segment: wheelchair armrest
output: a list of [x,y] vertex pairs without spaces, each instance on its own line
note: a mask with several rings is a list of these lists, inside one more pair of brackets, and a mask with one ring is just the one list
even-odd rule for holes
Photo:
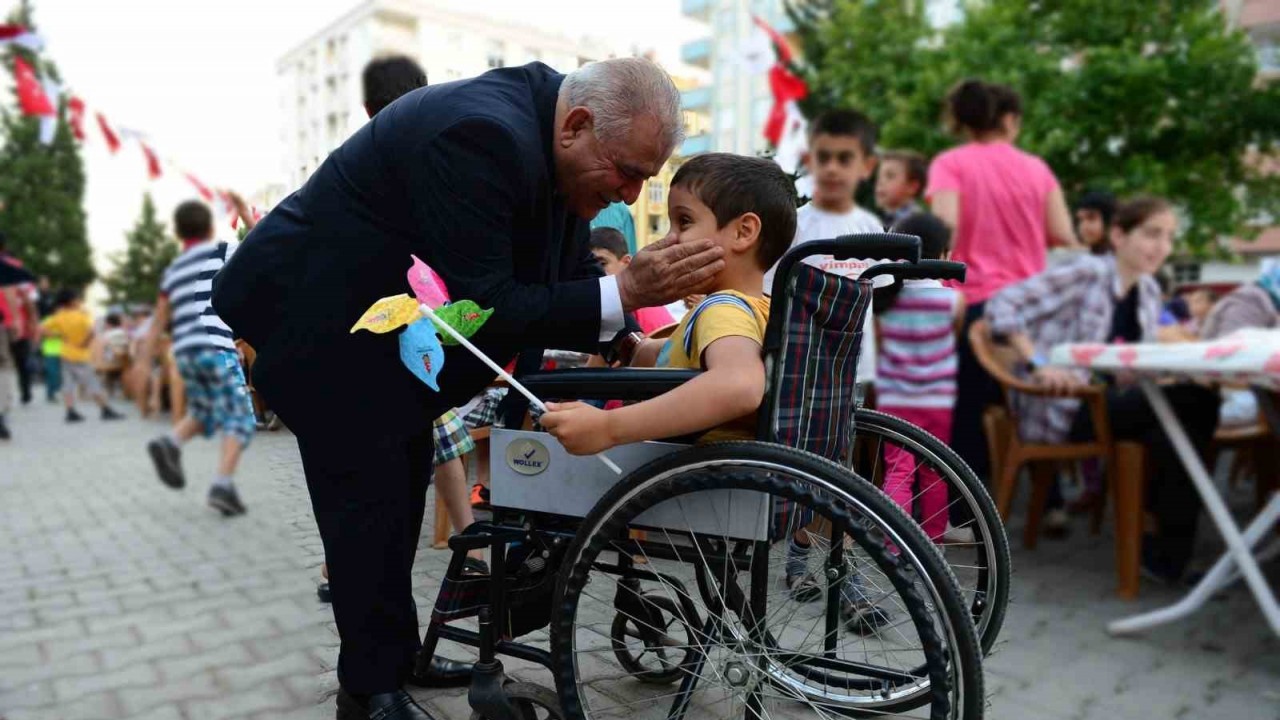
[[651,398],[674,389],[700,374],[698,371],[678,369],[590,368],[575,368],[527,374],[517,379],[535,394],[546,399],[642,400]]

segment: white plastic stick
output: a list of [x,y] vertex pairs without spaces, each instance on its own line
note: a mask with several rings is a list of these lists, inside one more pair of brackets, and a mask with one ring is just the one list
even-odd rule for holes
[[[437,328],[442,329],[484,363],[515,390],[529,400],[531,404],[541,412],[548,412],[545,403],[527,389],[510,374],[481,351],[465,337],[439,318],[429,306],[420,303],[419,308],[421,313],[434,322]],[[595,455],[609,468],[617,474],[622,476],[622,470],[602,452]]]

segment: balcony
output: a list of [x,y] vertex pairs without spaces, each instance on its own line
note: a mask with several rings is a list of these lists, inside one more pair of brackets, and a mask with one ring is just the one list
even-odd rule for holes
[[681,58],[685,63],[709,70],[711,66],[711,54],[712,44],[710,38],[704,38],[684,44],[681,49]]
[[688,17],[706,22],[709,21],[713,3],[711,0],[682,0],[681,7],[682,14]]
[[701,153],[708,152],[711,148],[711,137],[708,133],[687,138],[681,146],[679,152],[679,156],[686,157]]
[[706,109],[710,107],[711,101],[711,91],[709,87],[700,87],[686,90],[681,93],[681,105],[683,109],[689,111]]

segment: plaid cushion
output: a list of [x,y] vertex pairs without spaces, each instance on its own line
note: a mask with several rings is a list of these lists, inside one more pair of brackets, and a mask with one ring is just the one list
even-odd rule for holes
[[[776,358],[772,358],[770,430],[766,440],[812,452],[847,466],[852,445],[852,422],[857,400],[856,374],[864,320],[872,299],[871,283],[831,274],[803,263],[794,268],[786,297],[774,303],[773,311],[786,313],[782,341]],[[798,512],[793,502],[776,500],[770,537],[776,541],[788,536],[811,520],[808,512]]]

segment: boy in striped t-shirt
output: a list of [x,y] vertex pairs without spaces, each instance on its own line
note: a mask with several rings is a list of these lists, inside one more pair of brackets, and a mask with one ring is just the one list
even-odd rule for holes
[[[175,490],[185,486],[180,446],[199,433],[211,438],[217,431],[222,434],[221,456],[216,477],[208,495],[208,503],[227,517],[245,513],[232,479],[240,457],[256,429],[256,418],[232,332],[211,308],[210,299],[213,276],[222,268],[236,247],[235,243],[214,241],[213,215],[206,204],[192,200],[179,205],[174,214],[175,231],[183,243],[183,251],[165,271],[151,327],[145,340],[137,368],[149,369],[160,334],[170,326],[175,362],[183,382],[188,412],[170,432],[151,441],[147,447],[161,480]],[[241,198],[233,193],[228,194],[245,225],[251,229],[256,222]]]

